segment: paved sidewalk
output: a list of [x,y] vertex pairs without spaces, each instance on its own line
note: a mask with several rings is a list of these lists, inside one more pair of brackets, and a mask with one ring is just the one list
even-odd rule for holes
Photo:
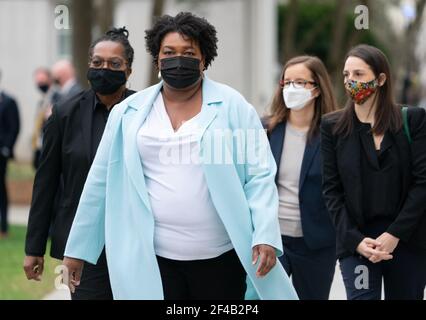
[[[339,268],[337,265],[335,275],[330,295],[330,300],[346,300],[346,296],[344,287]],[[45,300],[70,300],[70,295],[69,291],[65,290],[54,290],[54,291],[50,293],[42,299]]]
[[71,299],[69,290],[62,289],[60,290],[55,290],[50,293],[43,298],[43,300],[69,300]]
[[[330,300],[346,300],[346,295],[344,286],[342,278],[338,264],[337,263],[334,279],[331,290],[330,296]],[[27,223],[29,211],[29,206],[10,206],[9,217],[9,223],[11,224],[26,225]],[[55,290],[44,297],[44,300],[70,300],[70,295],[69,291],[65,290]],[[425,298],[426,296],[426,289],[425,291]]]
[[29,206],[21,205],[13,205],[9,207],[9,214],[8,221],[9,219],[9,224],[14,225],[22,225],[26,226],[28,221],[28,217],[30,208]]

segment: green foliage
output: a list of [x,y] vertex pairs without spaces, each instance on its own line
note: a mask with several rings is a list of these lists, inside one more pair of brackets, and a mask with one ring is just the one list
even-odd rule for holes
[[33,168],[30,164],[24,164],[18,163],[14,161],[9,161],[8,164],[8,168],[7,173],[8,179],[13,180],[34,180],[35,172]]
[[[285,26],[285,21],[289,14],[297,14],[297,25],[295,35],[295,47],[298,54],[305,54],[316,55],[326,63],[332,49],[331,45],[331,41],[336,19],[335,20],[336,1],[325,1],[320,3],[312,1],[299,1],[299,8],[297,13],[289,12],[288,5],[280,5],[278,11],[278,21],[279,25],[278,36],[279,52],[283,52],[283,34]],[[360,43],[364,43],[380,47],[382,47],[371,30],[357,30],[354,26],[354,21],[356,17],[352,10],[347,12],[345,29],[344,46],[341,51],[345,54],[348,49],[352,46]],[[317,32],[313,42],[304,49],[301,48],[311,32]],[[349,43],[349,39],[353,39],[354,33],[359,33],[356,38],[356,43]]]

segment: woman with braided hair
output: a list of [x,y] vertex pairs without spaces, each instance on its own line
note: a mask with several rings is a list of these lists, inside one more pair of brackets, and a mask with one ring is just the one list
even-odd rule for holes
[[[126,82],[131,73],[134,51],[128,40],[128,31],[124,28],[114,28],[92,43],[89,49],[89,68],[86,75],[91,88],[53,106],[52,114],[46,123],[39,167],[36,174],[26,240],[24,269],[28,279],[40,280],[43,272],[44,257],[49,230],[52,240],[50,256],[63,260],[65,246],[87,175],[94,159],[110,112],[117,103],[134,93],[126,88]],[[86,263],[79,288],[72,295],[72,299],[112,299],[112,295],[104,249],[96,264]],[[58,211],[54,213],[54,201],[57,187],[62,179],[64,186]]]

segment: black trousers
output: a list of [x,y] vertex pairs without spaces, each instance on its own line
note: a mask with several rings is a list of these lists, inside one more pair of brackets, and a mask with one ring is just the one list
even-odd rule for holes
[[0,231],[4,233],[8,231],[8,198],[6,184],[6,175],[7,163],[8,159],[0,155]]
[[[340,266],[346,290],[348,300],[380,300],[382,291],[382,281],[384,285],[385,300],[423,300],[426,283],[426,251],[417,248],[411,247],[400,241],[397,247],[393,253],[393,259],[374,264],[359,254],[340,259]],[[385,232],[390,222],[379,221],[368,225],[362,233],[369,237],[376,238],[384,232]]]
[[71,300],[112,300],[113,298],[109,277],[106,258],[105,249],[104,249],[96,265],[85,262],[80,283],[80,285],[76,288],[75,293],[71,294]]
[[291,279],[300,300],[328,300],[331,287],[334,276],[337,258],[336,257],[336,250],[335,246],[315,250],[311,250],[306,244],[303,238],[298,238],[282,236],[284,254],[279,259],[287,273]]
[[188,261],[180,261],[172,260],[157,256],[157,258],[160,270],[165,300],[244,300],[246,288],[246,273],[235,251],[236,250],[232,250],[212,259]]

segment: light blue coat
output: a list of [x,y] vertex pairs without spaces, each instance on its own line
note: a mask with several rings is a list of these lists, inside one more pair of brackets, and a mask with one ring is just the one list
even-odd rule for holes
[[[113,108],[95,158],[86,181],[66,247],[65,256],[80,259],[95,264],[105,246],[112,290],[115,299],[163,299],[162,283],[154,249],[154,220],[145,183],[143,168],[137,146],[137,132],[149,113],[154,102],[162,87],[161,83],[132,95]],[[278,198],[275,182],[276,166],[264,131],[256,138],[243,142],[243,148],[232,148],[227,143],[224,152],[233,158],[231,162],[204,161],[212,150],[207,138],[224,129],[262,130],[262,126],[256,111],[239,93],[227,86],[205,78],[202,87],[203,102],[199,120],[202,130],[200,137],[200,154],[209,191],[216,209],[225,226],[235,249],[247,273],[247,299],[297,299],[297,295],[279,261],[264,279],[255,276],[257,266],[252,266],[252,247],[258,244],[267,244],[276,248],[277,255],[283,254],[278,219]],[[243,156],[255,152],[261,153],[256,159],[239,163]]]

